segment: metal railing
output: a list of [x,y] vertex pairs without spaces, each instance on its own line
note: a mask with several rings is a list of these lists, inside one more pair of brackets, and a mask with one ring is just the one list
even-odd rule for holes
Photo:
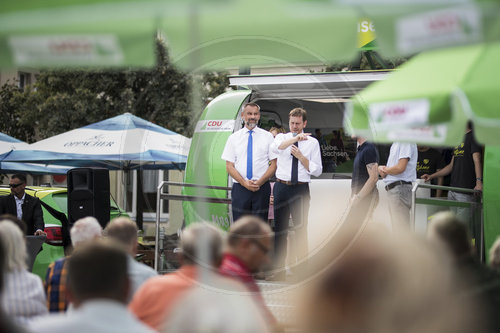
[[[208,189],[221,190],[228,191],[232,189],[231,187],[204,185],[176,182],[162,181],[157,189],[156,218],[155,225],[156,229],[155,240],[155,248],[154,267],[156,271],[158,271],[160,251],[163,255],[164,234],[160,227],[160,204],[161,200],[195,201],[200,202],[210,203],[231,204],[232,200],[229,198],[218,198],[203,196],[187,195],[183,195],[164,193],[162,191],[165,186],[173,186],[188,187]],[[163,263],[159,266],[163,267]]]
[[[415,231],[416,211],[416,204],[452,207],[470,208],[476,217],[479,215],[479,230],[477,230],[477,225],[474,220],[469,226],[472,228],[471,232],[473,237],[476,241],[475,245],[478,250],[478,253],[481,260],[484,260],[484,226],[483,215],[481,211],[482,201],[481,191],[477,190],[462,188],[418,183],[414,183],[412,190],[412,197],[410,213],[410,226],[411,230]],[[433,197],[423,198],[417,198],[417,189],[422,188],[456,192],[468,194],[474,194],[477,201],[459,201]],[[479,236],[479,244],[477,241],[477,236]],[[479,231],[479,235],[477,235],[477,231]]]

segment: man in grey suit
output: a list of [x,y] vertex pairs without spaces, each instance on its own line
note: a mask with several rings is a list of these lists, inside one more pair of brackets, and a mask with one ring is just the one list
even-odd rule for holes
[[45,235],[43,215],[41,204],[39,199],[30,195],[25,192],[26,182],[26,176],[22,174],[14,174],[10,180],[9,186],[11,189],[11,194],[0,199],[0,214],[10,214],[24,221],[27,226],[26,235]]

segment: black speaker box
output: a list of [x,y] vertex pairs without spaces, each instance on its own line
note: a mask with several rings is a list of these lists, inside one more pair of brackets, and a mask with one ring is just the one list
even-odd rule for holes
[[95,217],[104,229],[110,218],[110,191],[109,170],[102,168],[76,168],[68,171],[67,175],[68,187],[68,221],[70,229],[77,220],[84,217],[91,216]]

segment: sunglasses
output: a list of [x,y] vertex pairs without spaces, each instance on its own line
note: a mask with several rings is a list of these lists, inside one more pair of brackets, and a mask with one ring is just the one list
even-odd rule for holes
[[23,183],[20,183],[16,184],[9,184],[10,189],[11,188],[15,188],[19,186],[25,184]]

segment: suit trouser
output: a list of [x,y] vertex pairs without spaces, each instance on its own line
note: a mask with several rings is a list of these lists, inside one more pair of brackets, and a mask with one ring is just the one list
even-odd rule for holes
[[308,217],[310,202],[310,197],[309,184],[287,185],[276,181],[273,192],[274,198],[274,207],[275,225],[274,229],[275,235],[274,250],[274,264],[275,268],[280,269],[284,268],[287,248],[287,239],[289,224],[289,217],[291,215],[294,226],[296,232],[297,248],[296,252],[299,260],[306,257],[308,253],[308,235],[307,231]]
[[269,204],[271,191],[269,182],[267,182],[262,185],[258,191],[254,192],[250,191],[240,184],[238,183],[234,183],[231,191],[232,201],[232,207],[233,221],[238,220],[241,216],[248,215],[256,215],[263,219],[263,221],[267,222],[269,208]]

